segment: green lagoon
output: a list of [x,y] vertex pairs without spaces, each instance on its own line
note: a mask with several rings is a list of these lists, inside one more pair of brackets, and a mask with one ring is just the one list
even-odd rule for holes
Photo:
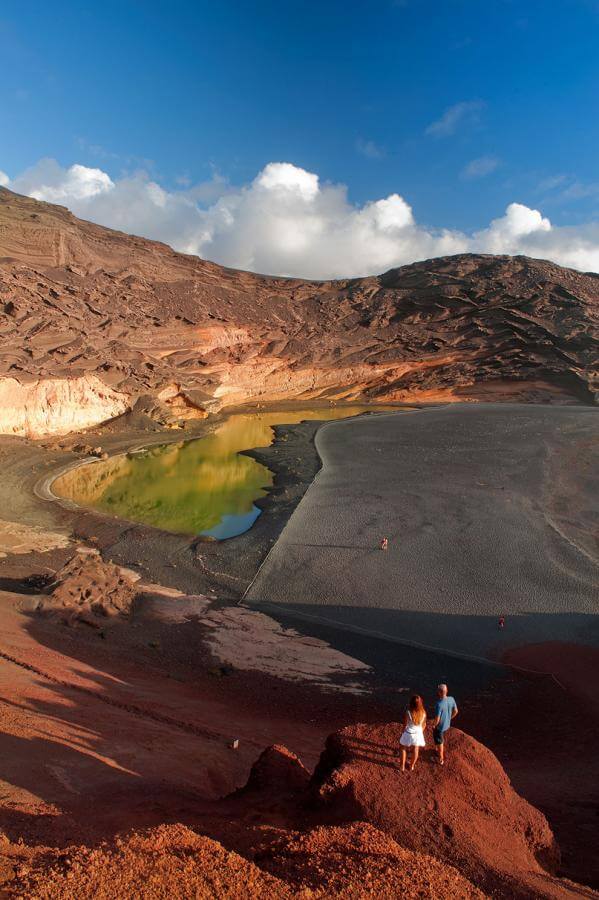
[[127,520],[139,522],[169,531],[226,539],[242,533],[251,527],[261,512],[254,502],[266,495],[274,480],[270,470],[239,451],[269,446],[274,438],[273,425],[293,424],[306,420],[333,420],[357,415],[373,408],[363,404],[321,408],[316,407],[275,412],[233,414],[213,432],[202,438],[163,445],[76,467],[55,480],[52,487],[55,494],[86,507],[91,507]]

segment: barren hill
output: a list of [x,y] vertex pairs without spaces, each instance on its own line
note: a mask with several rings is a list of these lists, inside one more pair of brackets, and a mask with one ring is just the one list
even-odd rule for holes
[[0,432],[36,435],[74,431],[121,414],[136,405],[160,417],[197,417],[232,403],[316,398],[341,399],[360,397],[376,401],[401,401],[503,399],[596,402],[599,395],[599,275],[579,273],[547,262],[520,257],[462,255],[418,263],[367,278],[319,282],[269,277],[231,270],[174,251],[163,244],[109,230],[77,219],[64,208],[22,197],[0,187]]

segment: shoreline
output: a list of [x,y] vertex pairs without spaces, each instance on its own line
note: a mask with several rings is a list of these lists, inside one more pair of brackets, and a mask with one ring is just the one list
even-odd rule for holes
[[[250,529],[239,535],[221,540],[212,540],[203,536],[171,532],[135,521],[121,518],[97,509],[80,506],[51,492],[51,484],[64,473],[81,466],[95,464],[96,459],[74,459],[58,464],[64,453],[50,461],[51,470],[36,478],[29,488],[38,502],[55,513],[54,519],[72,529],[77,538],[90,541],[101,531],[108,533],[109,543],[101,539],[93,544],[102,552],[110,548],[110,558],[116,563],[136,569],[141,540],[145,540],[154,553],[143,555],[143,575],[168,586],[192,593],[213,589],[226,593],[224,598],[237,603],[320,468],[321,464],[313,439],[324,420],[313,419],[297,424],[272,426],[274,435],[270,446],[237,451],[266,466],[273,473],[273,484],[266,494],[253,502],[262,512]],[[210,434],[232,415],[268,413],[305,408],[305,403],[275,405],[257,410],[251,406],[233,407],[196,427],[174,435],[169,431],[149,433],[120,431],[116,434],[92,435],[109,454],[109,458],[161,445],[199,440]],[[69,442],[76,444],[86,437],[85,433],[69,436]],[[384,407],[372,404],[372,413],[383,412]],[[45,441],[38,441],[34,446],[43,450]],[[177,557],[175,566],[169,563],[170,557]]]
[[[460,703],[462,725],[496,752],[518,790],[547,814],[565,851],[565,872],[581,880],[584,860],[589,861],[589,846],[580,845],[580,827],[593,828],[592,810],[572,809],[564,816],[564,797],[580,791],[577,773],[562,772],[559,742],[566,737],[568,722],[584,714],[580,699],[547,691],[545,677],[489,667],[425,650],[397,645],[321,623],[302,623],[281,611],[275,615],[265,608],[264,612],[284,627],[292,628],[309,641],[318,640],[373,667],[367,697],[327,695],[318,685],[295,685],[258,673],[211,674],[212,662],[196,658],[204,633],[202,624],[135,626],[125,621],[106,643],[87,629],[65,629],[28,613],[25,626],[39,651],[66,654],[74,661],[95,665],[108,678],[120,678],[128,665],[134,668],[140,688],[166,676],[179,691],[196,685],[204,699],[219,695],[231,721],[249,704],[258,733],[263,734],[274,710],[291,734],[318,709],[318,742],[338,721],[388,719],[398,715],[408,690],[419,689],[429,697],[440,679],[449,682]],[[0,439],[0,453],[6,464],[6,447],[12,460],[0,491],[6,499],[11,483],[18,482],[18,517],[26,523],[73,531],[75,538],[100,549],[105,557],[139,572],[145,580],[193,594],[215,592],[219,598],[214,609],[235,609],[249,579],[280,534],[322,465],[313,439],[322,423],[308,422],[301,425],[275,427],[276,439],[270,447],[246,452],[276,472],[274,487],[261,501],[267,511],[246,534],[223,541],[206,542],[100,516],[81,509],[69,510],[31,495],[29,504],[23,499],[32,485],[50,473],[43,471],[49,457],[59,461],[65,454],[22,439]],[[62,564],[73,548],[0,559],[0,576],[8,574],[15,584],[50,565]],[[107,448],[175,442],[203,437],[208,431],[204,422],[193,435],[126,431],[92,437]],[[580,764],[588,774],[594,767],[594,741],[589,722],[584,730]],[[302,747],[315,746],[314,731],[298,737],[296,745],[311,763],[315,757]],[[548,778],[538,783],[537,741],[547,744],[543,764]],[[557,703],[566,724],[556,732],[552,718]],[[530,737],[530,716],[523,715],[526,709],[534,710],[534,741]],[[228,771],[233,761],[225,754],[219,765]],[[71,444],[91,436],[84,434],[68,438]],[[487,702],[493,703],[493,715],[484,712]],[[159,654],[149,646],[149,641],[159,643]],[[599,872],[587,876],[599,885]],[[12,595],[14,602],[23,603],[23,595]],[[514,708],[518,721],[509,721]],[[29,443],[29,454],[23,453],[23,445]]]

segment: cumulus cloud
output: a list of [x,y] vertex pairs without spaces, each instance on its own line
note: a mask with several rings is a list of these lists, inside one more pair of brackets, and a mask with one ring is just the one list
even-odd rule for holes
[[453,135],[457,130],[460,125],[470,121],[476,120],[479,112],[484,108],[485,104],[479,100],[472,101],[462,101],[447,108],[439,119],[433,122],[426,128],[425,133],[436,138],[447,137]]
[[1,170],[0,171],[0,186],[8,186],[10,180],[7,174]]
[[57,203],[64,201],[83,201],[113,190],[115,185],[109,176],[101,170],[76,164],[65,170],[53,159],[43,159],[30,169],[26,170],[17,180],[15,189],[36,199]]
[[510,203],[503,217],[493,220],[488,228],[474,235],[474,239],[479,241],[488,252],[500,254],[510,254],[517,253],[522,240],[545,233],[550,232],[552,228],[550,221],[542,216],[540,212],[518,203]]
[[198,255],[232,267],[272,274],[316,278],[350,277],[376,273],[417,260],[463,252],[522,254],[549,259],[582,270],[599,271],[599,223],[557,228],[540,211],[515,202],[485,228],[470,233],[449,229],[435,229],[419,224],[409,203],[397,193],[356,206],[349,201],[346,186],[322,182],[317,175],[287,162],[269,162],[248,185],[233,187],[218,174],[201,184],[170,191],[142,171],[114,179],[101,170],[78,165],[64,168],[54,161],[44,160],[8,182],[11,190],[68,206],[76,215],[114,228],[167,242],[180,251]]
[[495,171],[500,166],[500,160],[494,156],[482,156],[470,161],[462,170],[461,177],[466,180],[472,180],[484,177]]

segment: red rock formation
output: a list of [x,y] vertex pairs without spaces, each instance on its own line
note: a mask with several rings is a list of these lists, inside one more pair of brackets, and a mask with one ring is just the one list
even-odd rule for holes
[[49,588],[49,599],[43,604],[58,609],[64,619],[70,623],[79,620],[100,628],[102,619],[111,616],[128,613],[137,591],[136,584],[139,578],[135,573],[103,560],[98,551],[82,547],[56,574]]
[[336,822],[366,820],[389,835],[403,847],[421,853],[427,853],[456,867],[473,882],[485,890],[515,897],[568,896],[557,891],[544,873],[557,871],[559,851],[545,817],[516,793],[498,760],[487,748],[457,729],[452,729],[447,760],[442,769],[436,762],[431,737],[414,772],[401,773],[398,760],[400,729],[395,723],[376,727],[361,725],[349,727],[330,737],[314,775],[313,788],[319,809],[328,811],[329,820]]
[[598,354],[599,278],[526,257],[458,256],[418,263],[368,278],[325,282],[272,278],[231,270],[173,251],[165,245],[115,232],[78,220],[65,209],[0,190],[0,431],[24,434],[63,433],[113,417],[143,398],[141,408],[159,407],[159,417],[197,417],[220,406],[251,400],[366,397],[376,401],[455,399],[592,400],[597,398],[596,361]]
[[64,851],[47,851],[28,865],[20,866],[21,875],[10,885],[11,895],[46,900],[110,900],[133,897],[143,900],[202,898],[239,899],[269,898],[275,900],[342,897],[348,900],[365,900],[369,898],[401,898],[405,900],[450,897],[460,900],[484,900],[485,895],[454,869],[431,858],[405,850],[375,828],[363,823],[347,828],[320,828],[308,833],[287,835],[273,844],[271,853],[263,853],[256,864],[225,848],[219,843],[183,825],[162,826],[137,832],[96,849],[84,846],[68,848]]
[[[147,900],[158,898],[214,897],[325,898],[463,898],[482,900],[486,896],[524,900],[594,896],[593,892],[551,875],[559,855],[545,818],[515,793],[497,759],[485,747],[456,729],[452,732],[447,765],[442,770],[426,750],[414,773],[400,773],[397,763],[398,725],[378,726],[354,725],[330,737],[312,780],[296,756],[278,745],[266,749],[253,767],[246,787],[224,800],[198,806],[196,822],[188,806],[185,824],[170,824],[143,828],[99,842],[59,850],[0,841],[0,873],[6,895],[37,898],[138,897]],[[149,796],[148,808],[168,811]],[[180,797],[171,813],[178,814]]]
[[274,745],[264,750],[252,767],[248,781],[244,788],[237,792],[237,796],[244,796],[257,793],[262,797],[268,795],[280,799],[287,794],[296,794],[306,791],[310,782],[310,774],[305,768],[297,756],[281,745]]

